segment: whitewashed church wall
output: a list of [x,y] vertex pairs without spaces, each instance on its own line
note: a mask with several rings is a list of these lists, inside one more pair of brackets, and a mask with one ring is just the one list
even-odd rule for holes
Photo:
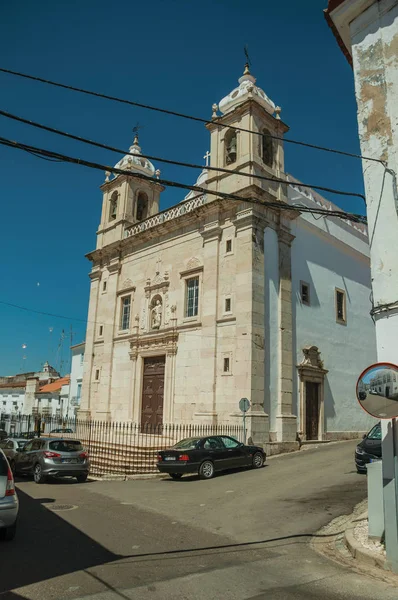
[[[292,233],[296,236],[292,246],[293,315],[296,325],[293,329],[295,333],[296,365],[303,360],[302,348],[309,345],[315,345],[319,348],[325,369],[329,370],[325,382],[325,431],[333,436],[333,432],[364,431],[374,422],[358,405],[355,394],[355,386],[357,378],[364,368],[376,360],[375,334],[374,326],[369,314],[371,307],[370,298],[370,275],[368,258],[356,252],[331,236],[327,236],[321,229],[328,226],[323,223],[324,219],[311,223],[311,215],[305,219],[301,217],[293,224]],[[343,325],[336,321],[335,292],[336,287],[345,291],[347,322]],[[302,304],[300,296],[300,280],[310,285],[310,307]],[[297,413],[299,417],[298,376],[295,380],[294,393],[297,399]],[[348,243],[356,242],[348,233],[346,238]]]

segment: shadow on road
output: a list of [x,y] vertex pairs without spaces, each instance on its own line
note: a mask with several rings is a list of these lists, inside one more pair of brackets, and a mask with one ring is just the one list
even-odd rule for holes
[[18,489],[20,505],[17,536],[13,542],[0,542],[0,562],[1,566],[0,587],[0,597],[5,600],[16,600],[20,597],[16,593],[2,595],[4,592],[63,575],[114,561],[122,557],[111,552],[65,521],[42,504],[54,502],[53,498],[34,499]]
[[[198,474],[194,474],[190,474],[184,475],[181,479],[175,480],[170,477],[166,477],[160,481],[162,482],[178,484],[179,483],[194,481],[198,481],[200,479]],[[218,471],[214,474],[214,478],[217,478],[230,475],[236,473],[254,470],[249,468],[235,468],[222,471]],[[269,465],[265,464],[260,469],[256,469],[257,471],[265,469]]]

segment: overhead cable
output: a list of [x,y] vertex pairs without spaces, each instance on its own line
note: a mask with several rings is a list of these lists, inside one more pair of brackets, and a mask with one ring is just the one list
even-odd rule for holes
[[[87,144],[114,152],[118,154],[124,154],[132,156],[136,156],[136,154],[98,142],[45,125],[13,114],[0,109],[0,115],[52,133]],[[206,166],[206,170],[231,174],[237,174],[254,179],[284,183],[291,185],[296,185],[274,177],[268,177],[260,175],[256,175],[238,170],[234,170],[217,167]],[[158,162],[196,169],[203,169],[204,165],[183,162],[145,154],[139,154],[144,158]],[[356,192],[347,192],[317,185],[300,183],[300,187],[315,189],[339,195],[358,197],[362,199],[366,203],[366,199],[364,195]]]
[[[152,177],[122,169],[101,164],[47,150],[15,141],[0,137],[0,144],[9,147],[37,154],[41,157],[55,158],[68,163],[76,164],[103,171],[124,175],[131,177],[153,182],[157,182],[166,186],[189,190],[226,199],[230,199],[257,204],[280,210],[290,210],[295,209],[301,212],[306,212],[320,214],[331,217],[332,216],[355,222],[366,223],[366,217],[361,215],[338,210],[328,209],[321,209],[291,205],[278,201],[270,202],[251,197],[247,198],[234,194],[209,190],[201,186],[184,184],[180,182],[159,178],[154,180]],[[284,184],[289,184],[286,180],[271,179],[271,181]],[[300,183],[289,183],[296,187],[300,187]]]
[[114,96],[85,89],[57,82],[36,76],[31,75],[0,67],[0,72],[27,79],[92,96],[101,98],[128,105],[174,116],[202,123],[206,125],[211,124],[216,124],[226,126],[230,129],[267,137],[293,144],[318,150],[354,158],[367,160],[386,164],[383,160],[322,146],[301,141],[243,128],[222,122],[222,117],[218,117],[210,120],[171,110],[121,98]]

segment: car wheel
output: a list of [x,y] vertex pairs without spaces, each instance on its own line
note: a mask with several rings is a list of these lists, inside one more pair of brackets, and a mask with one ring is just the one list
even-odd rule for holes
[[85,483],[87,481],[88,475],[89,474],[79,474],[81,475],[77,475],[76,478],[78,483]]
[[214,465],[210,460],[206,460],[200,465],[199,472],[199,477],[202,479],[209,479],[213,477],[214,475]]
[[38,463],[37,463],[34,468],[34,473],[33,471],[34,479],[35,483],[40,484],[44,483],[46,480],[46,478],[44,474],[43,473],[41,465]]
[[16,522],[11,526],[6,528],[3,535],[4,535],[3,539],[6,541],[11,541],[14,539],[16,532]]
[[257,469],[263,467],[264,463],[264,457],[261,452],[257,452],[253,455],[252,462],[252,467]]
[[178,473],[170,473],[170,477],[175,480],[178,480],[182,478],[182,474]]

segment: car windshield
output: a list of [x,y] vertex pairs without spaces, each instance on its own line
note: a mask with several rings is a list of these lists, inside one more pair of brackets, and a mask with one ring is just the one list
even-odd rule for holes
[[373,440],[381,440],[381,427],[380,423],[379,423],[375,425],[369,433],[368,432],[367,438]]
[[8,442],[4,440],[0,441],[0,448],[4,448],[2,449],[6,448]]
[[177,449],[184,449],[186,450],[195,448],[198,442],[199,442],[199,438],[189,438],[182,440],[176,444],[175,444],[174,448]]
[[1,451],[0,454],[0,476],[7,476],[8,472],[8,463],[5,457]]
[[75,452],[82,451],[83,447],[80,441],[74,440],[57,440],[49,443],[50,450],[61,452]]

